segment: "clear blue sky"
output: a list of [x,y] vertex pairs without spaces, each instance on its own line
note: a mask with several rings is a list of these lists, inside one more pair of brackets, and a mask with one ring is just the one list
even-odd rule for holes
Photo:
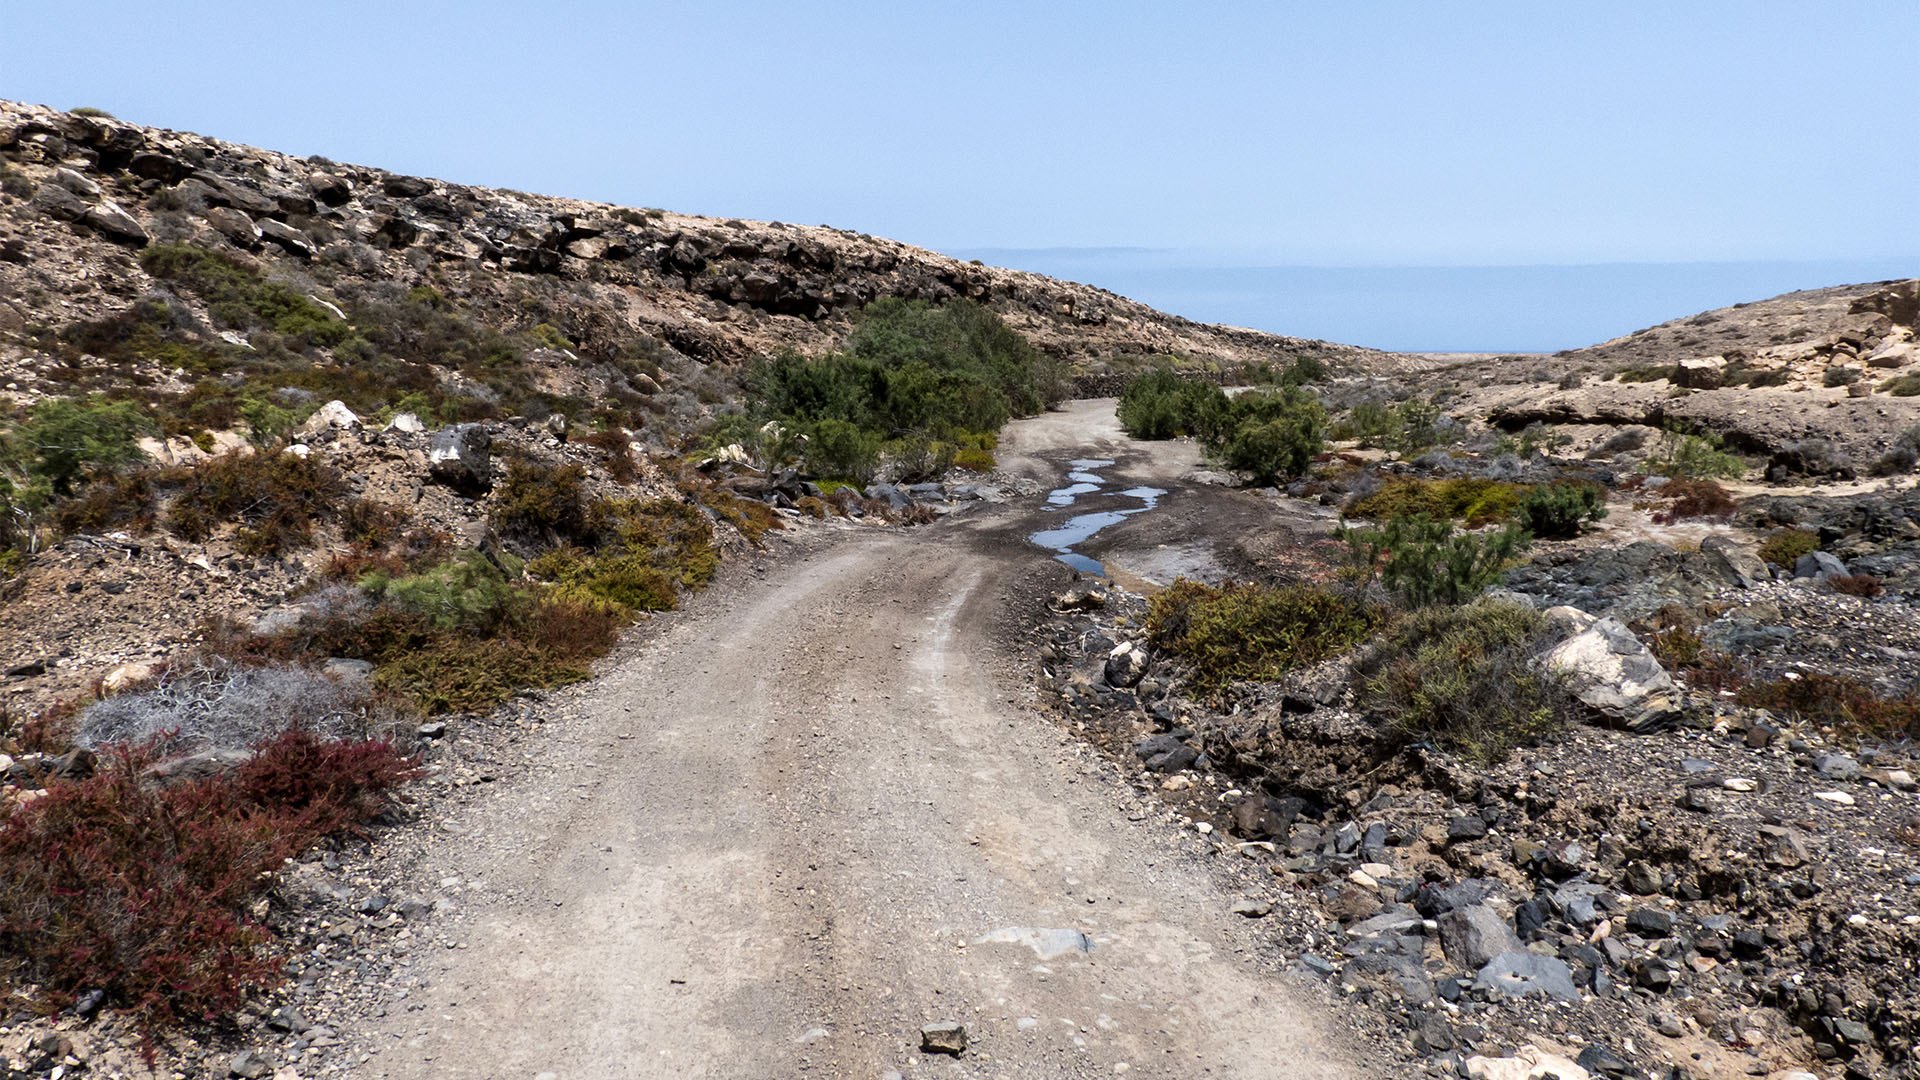
[[949,250],[1127,246],[1211,252],[1272,265],[1426,265],[1902,258],[1920,255],[1920,138],[1915,138],[1917,0],[1753,2],[1052,3],[418,3],[60,2],[9,0],[0,5],[0,95],[65,107],[90,104],[141,122],[450,179],[711,214],[833,224]]

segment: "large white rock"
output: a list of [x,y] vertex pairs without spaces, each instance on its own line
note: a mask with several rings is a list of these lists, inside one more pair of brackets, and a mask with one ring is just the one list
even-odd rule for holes
[[1588,1070],[1563,1057],[1543,1051],[1531,1045],[1523,1045],[1513,1057],[1497,1058],[1474,1056],[1465,1061],[1466,1074],[1470,1080],[1546,1080],[1551,1077],[1560,1080],[1592,1080]]
[[1540,658],[1544,670],[1565,678],[1570,691],[1581,701],[1611,721],[1638,730],[1648,730],[1676,718],[1678,711],[1675,701],[1675,684],[1660,663],[1627,627],[1614,618],[1599,618],[1574,608],[1562,606],[1543,613],[1566,636]]
[[297,435],[304,437],[312,437],[330,430],[353,430],[361,427],[361,419],[340,400],[331,400],[317,410],[298,428]]

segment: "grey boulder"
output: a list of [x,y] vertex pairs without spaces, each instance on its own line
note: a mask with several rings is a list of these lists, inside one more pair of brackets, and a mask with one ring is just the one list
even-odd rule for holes
[[454,425],[432,432],[428,442],[428,463],[432,480],[463,491],[478,492],[491,488],[491,435],[483,425],[468,423]]
[[1448,959],[1464,968],[1480,969],[1499,954],[1523,952],[1524,946],[1504,919],[1488,905],[1472,904],[1443,913],[1437,920],[1441,946]]

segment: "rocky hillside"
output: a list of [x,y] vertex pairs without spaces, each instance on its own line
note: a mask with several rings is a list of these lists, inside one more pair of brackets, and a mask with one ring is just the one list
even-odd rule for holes
[[1537,424],[1616,429],[1629,426],[1682,427],[1719,436],[1730,447],[1783,465],[1776,478],[1815,477],[1846,479],[1865,472],[1920,420],[1920,344],[1916,344],[1916,311],[1920,309],[1920,280],[1908,279],[1797,292],[1678,319],[1597,345],[1547,356],[1482,357],[1438,366],[1408,376],[1408,384],[1449,397],[1448,411],[1463,419],[1485,420],[1512,432]]
[[882,296],[938,301],[964,296],[989,306],[1043,350],[1083,364],[1164,352],[1222,365],[1269,362],[1312,353],[1345,370],[1391,360],[1370,350],[1195,323],[1089,286],[961,261],[897,242],[825,226],[715,219],[483,188],[260,150],[199,136],[0,101],[0,158],[6,176],[0,204],[0,326],[11,396],[27,400],[44,387],[31,332],[110,315],[156,288],[129,253],[156,243],[182,243],[243,254],[319,300],[334,290],[377,283],[430,284],[458,302],[471,304],[499,329],[556,324],[589,363],[619,352],[621,339],[642,336],[694,364],[733,363],[782,348],[815,350],[837,343],[852,312]]

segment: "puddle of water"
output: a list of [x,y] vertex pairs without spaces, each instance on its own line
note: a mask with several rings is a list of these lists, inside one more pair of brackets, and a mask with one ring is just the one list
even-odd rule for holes
[[1107,467],[1115,463],[1111,460],[1097,459],[1080,459],[1071,461],[1068,475],[1069,485],[1050,492],[1047,498],[1049,511],[1072,505],[1079,495],[1100,492],[1106,481],[1091,470]]
[[[1166,490],[1150,487],[1137,487],[1114,494],[1141,501],[1141,507],[1076,514],[1061,527],[1034,532],[1027,537],[1030,542],[1055,551],[1057,560],[1084,574],[1106,577],[1103,565],[1099,561],[1072,550],[1101,530],[1132,516],[1154,509]],[[1079,497],[1104,492],[1106,481],[1093,470],[1112,465],[1112,460],[1073,460],[1067,478],[1071,483],[1048,493],[1049,511],[1073,505]]]
[[1094,943],[1088,935],[1078,930],[1063,928],[1010,927],[993,931],[978,938],[973,944],[1009,944],[1026,946],[1033,949],[1039,959],[1046,960],[1073,952],[1088,953],[1094,948]]

